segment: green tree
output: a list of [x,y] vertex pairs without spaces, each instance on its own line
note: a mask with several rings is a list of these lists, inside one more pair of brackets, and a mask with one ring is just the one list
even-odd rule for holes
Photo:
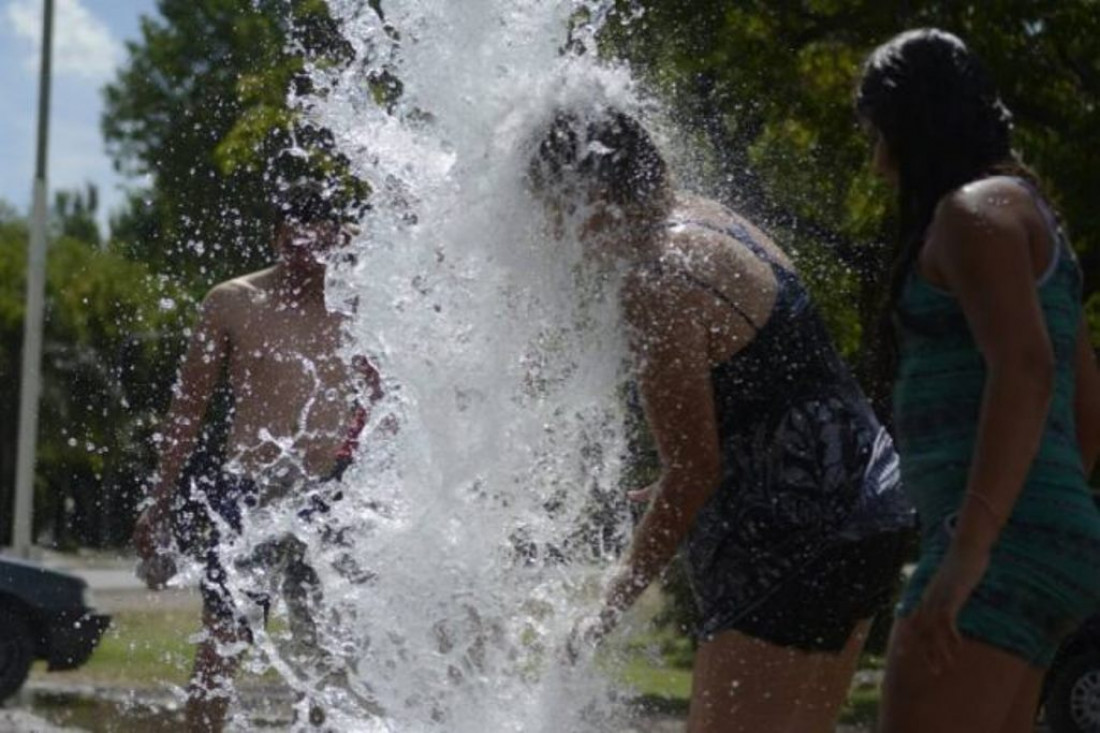
[[99,246],[102,242],[102,237],[95,218],[98,208],[98,190],[93,184],[88,184],[84,191],[60,191],[55,194],[55,203],[51,213],[54,227],[61,235]]
[[1038,170],[1068,223],[1085,269],[1095,337],[1100,344],[1100,215],[1091,201],[1100,153],[1100,37],[1095,3],[1085,0],[1041,4],[1023,0],[980,2],[872,2],[868,0],[754,0],[732,3],[721,0],[623,0],[603,39],[605,52],[624,56],[675,114],[675,122],[711,151],[708,162],[725,200],[768,225],[801,262],[840,342],[850,356],[867,340],[865,324],[877,318],[877,286],[882,270],[882,244],[893,237],[889,195],[869,176],[869,148],[856,127],[851,101],[861,61],[872,48],[906,27],[935,25],[961,34],[988,63],[1018,121],[1017,143],[1026,160]]
[[354,54],[321,0],[159,0],[157,17],[143,17],[140,40],[128,45],[128,60],[113,83],[107,86],[103,131],[117,168],[130,176],[148,176],[149,188],[132,193],[129,207],[112,221],[112,249],[181,279],[196,295],[218,280],[267,264],[272,257],[268,247],[272,210],[268,202],[273,188],[270,161],[293,143],[321,156],[320,169],[346,168],[345,162],[333,153],[330,135],[296,123],[296,112],[288,99],[326,90],[314,89],[306,72],[309,67],[351,63]]
[[[37,528],[52,527],[55,541],[99,545],[126,541],[130,518],[144,477],[152,470],[151,437],[156,429],[156,415],[164,409],[181,346],[182,323],[191,320],[182,294],[152,275],[146,266],[125,259],[90,242],[62,233],[51,240],[47,258],[47,282],[35,519]],[[9,211],[0,215],[0,409],[10,416],[18,413],[28,229],[26,222]],[[0,507],[12,506],[17,421],[0,422]],[[11,530],[6,526],[0,528],[0,541]]]

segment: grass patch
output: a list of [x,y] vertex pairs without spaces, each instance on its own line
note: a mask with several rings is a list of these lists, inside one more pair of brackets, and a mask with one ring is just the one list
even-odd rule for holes
[[633,657],[619,671],[618,678],[622,683],[634,691],[638,705],[648,710],[668,714],[686,714],[691,694],[692,675],[690,670],[671,666],[662,666],[644,658]]
[[[47,672],[45,662],[37,662],[32,670],[32,678],[54,683],[108,687],[147,688],[168,685],[184,686],[189,679],[196,645],[191,639],[203,629],[197,611],[188,609],[167,611],[158,609],[146,611],[136,610],[119,611],[112,615],[112,623],[87,663],[78,669],[64,672]],[[259,681],[272,682],[279,678],[272,669],[260,677],[247,671],[247,663],[239,674],[239,680],[246,683]],[[273,619],[267,633],[276,634],[285,630],[286,624],[282,619]]]
[[692,679],[691,669],[694,654],[690,640],[685,636],[669,630],[653,631],[646,633],[633,633],[616,649],[610,650],[609,654],[617,663],[606,665],[621,683],[634,692],[637,705],[650,712],[673,715],[686,714],[691,693]]
[[195,646],[188,639],[200,629],[200,621],[194,610],[157,611],[121,611],[113,614],[112,622],[90,659],[84,666],[72,671],[47,673],[43,662],[36,664],[31,676],[52,682],[135,687],[184,684],[189,676]]
[[856,687],[851,690],[847,699],[841,710],[840,722],[852,725],[872,725],[876,721],[881,698],[879,686],[870,687]]
[[[31,677],[51,682],[135,689],[187,684],[195,647],[189,639],[202,628],[195,610],[155,610],[119,611],[89,662],[79,669],[67,672],[46,673],[44,662],[36,664]],[[686,715],[691,692],[693,652],[690,641],[684,636],[665,630],[646,633],[635,632],[626,638],[614,640],[603,665],[624,686],[634,691],[636,704],[649,712],[671,715]],[[879,686],[873,681],[855,685],[842,711],[841,721],[848,724],[865,725],[875,720],[880,700]],[[882,657],[866,654],[860,664],[861,670],[882,670]],[[241,681],[274,680],[277,676],[271,671],[262,678],[242,672]],[[279,619],[273,623],[272,634],[286,624]]]

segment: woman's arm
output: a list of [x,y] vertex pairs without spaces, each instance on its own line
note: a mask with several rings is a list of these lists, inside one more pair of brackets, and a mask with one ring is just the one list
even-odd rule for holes
[[1075,415],[1080,446],[1086,477],[1095,470],[1100,454],[1100,372],[1098,368],[1095,354],[1091,346],[1087,324],[1082,320],[1079,331],[1076,370]]
[[697,313],[674,288],[641,287],[628,289],[626,316],[633,328],[639,354],[643,357],[639,378],[648,426],[657,444],[662,470],[659,480],[646,492],[654,497],[635,534],[623,571],[614,579],[608,592],[607,607],[616,612],[627,609],[672,559],[699,512],[720,482],[721,461],[708,358],[708,333]]

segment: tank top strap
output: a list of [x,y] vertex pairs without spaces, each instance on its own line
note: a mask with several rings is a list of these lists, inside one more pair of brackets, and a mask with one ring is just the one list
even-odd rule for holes
[[743,245],[759,259],[768,265],[773,271],[781,287],[786,286],[788,282],[797,280],[796,276],[778,263],[771,255],[756,239],[746,227],[738,221],[734,221],[725,226],[720,227],[703,220],[680,219],[667,221],[665,226],[698,226],[728,236]]
[[657,274],[665,276],[671,275],[683,278],[694,286],[704,290],[718,299],[728,306],[755,332],[759,332],[760,328],[750,316],[732,299],[712,284],[684,270],[678,268],[674,270],[664,267],[660,262],[650,263],[647,267]]

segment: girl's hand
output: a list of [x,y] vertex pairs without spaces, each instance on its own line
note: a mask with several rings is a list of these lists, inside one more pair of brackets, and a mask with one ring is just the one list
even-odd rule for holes
[[957,545],[953,544],[924,592],[920,603],[910,621],[910,628],[933,673],[938,674],[953,663],[956,650],[962,638],[956,624],[958,614],[982,579],[989,565],[989,552],[985,550],[960,549]]
[[653,484],[645,488],[637,490],[628,491],[627,494],[629,500],[637,503],[648,503],[654,498],[657,492],[658,484]]

